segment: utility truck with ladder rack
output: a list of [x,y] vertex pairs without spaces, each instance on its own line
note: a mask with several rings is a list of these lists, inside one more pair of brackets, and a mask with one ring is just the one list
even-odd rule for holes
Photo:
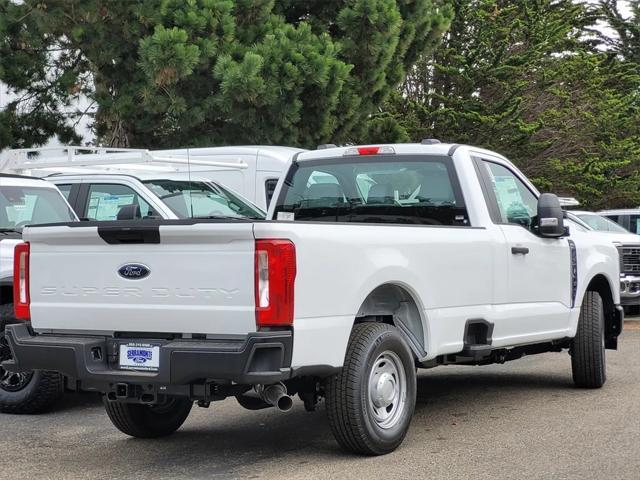
[[[302,149],[278,146],[245,146],[188,148],[152,151],[145,149],[75,146],[56,146],[9,150],[0,157],[0,172],[45,177],[59,184],[58,176],[63,174],[67,178],[81,178],[85,175],[116,175],[127,176],[143,180],[166,179],[177,181],[191,181],[212,182],[240,195],[264,210],[266,210],[278,180],[292,157]],[[170,210],[162,218],[173,218]]]

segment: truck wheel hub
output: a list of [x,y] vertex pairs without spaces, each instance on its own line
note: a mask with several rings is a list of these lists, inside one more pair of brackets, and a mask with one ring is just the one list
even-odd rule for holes
[[396,385],[395,380],[391,374],[385,372],[380,375],[375,386],[374,403],[379,407],[386,407],[391,404],[395,395]]
[[407,382],[403,364],[398,355],[390,351],[385,351],[379,355],[373,364],[369,378],[369,410],[373,421],[381,428],[388,429],[396,425],[402,416],[406,400]]

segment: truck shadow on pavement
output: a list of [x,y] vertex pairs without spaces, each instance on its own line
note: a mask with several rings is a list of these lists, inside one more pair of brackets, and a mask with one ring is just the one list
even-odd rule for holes
[[[541,391],[574,389],[570,374],[563,375],[547,373],[509,372],[490,372],[471,367],[457,367],[467,369],[469,373],[458,370],[452,374],[447,374],[446,367],[434,374],[419,372],[417,390],[417,410],[422,402],[428,401],[433,406],[434,402],[437,406],[439,400],[452,396],[468,399],[471,394],[476,398],[480,395],[486,394],[493,398],[496,390],[500,390],[503,396],[506,392],[513,394],[524,391],[534,394]],[[502,402],[509,403],[506,398]],[[445,402],[442,406],[447,407]]]
[[97,406],[102,406],[102,401],[100,395],[96,393],[84,392],[66,392],[62,398],[53,408],[49,413],[70,412],[76,409]]
[[[242,410],[231,398],[220,404],[213,404],[210,410],[194,409],[188,422],[174,436],[154,441],[148,441],[128,438],[114,432],[108,435],[109,450],[124,461],[148,470],[149,466],[166,474],[189,467],[193,477],[210,472],[231,476],[240,471],[277,458],[294,466],[329,458],[350,459],[354,457],[341,451],[332,437],[322,402],[314,413],[306,413],[298,400],[290,413],[282,413],[271,409],[254,412]],[[483,372],[469,368],[468,370],[437,373],[421,372],[418,378],[417,405],[413,423],[416,428],[428,418],[430,426],[436,429],[450,424],[452,418],[474,414],[473,409],[509,409],[522,404],[523,399],[549,396],[549,391],[567,392],[572,390],[570,375],[548,374],[521,372]]]

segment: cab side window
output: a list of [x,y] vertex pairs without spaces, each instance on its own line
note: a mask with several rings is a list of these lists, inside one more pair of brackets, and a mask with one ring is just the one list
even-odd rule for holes
[[487,161],[482,162],[487,171],[496,200],[500,217],[500,222],[520,225],[528,229],[532,227],[533,220],[537,213],[537,200],[535,196],[519,178],[507,168],[499,164]]
[[143,199],[131,188],[125,185],[115,184],[91,184],[89,188],[88,201],[85,216],[90,219],[100,221],[110,221],[117,220],[118,214],[122,207],[128,205],[139,205],[141,218],[148,218],[154,216],[155,213],[151,206]]

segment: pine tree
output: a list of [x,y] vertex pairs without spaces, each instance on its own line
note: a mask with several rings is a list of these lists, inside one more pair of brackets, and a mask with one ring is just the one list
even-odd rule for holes
[[94,129],[100,143],[117,146],[154,147],[256,143],[296,145],[310,147],[329,141],[347,141],[361,137],[368,127],[369,118],[403,80],[407,70],[420,55],[432,50],[449,24],[452,11],[437,0],[145,0],[134,2],[123,0],[0,0],[0,80],[27,96],[34,95],[41,101],[30,113],[49,112],[39,136],[20,134],[31,124],[22,101],[11,105],[2,115],[11,117],[0,124],[0,147],[41,143],[53,132],[69,138],[69,121],[60,111],[78,95],[86,95],[96,106]]
[[528,158],[520,160],[541,189],[578,197],[585,207],[595,209],[633,207],[640,205],[640,91],[640,72],[630,63],[613,60],[605,53],[580,52],[565,58],[551,59],[545,69],[544,89],[529,91],[524,102],[531,118],[535,115],[540,126],[530,138],[531,147]]
[[[441,47],[421,57],[409,74],[400,94],[390,97],[385,111],[399,124],[395,130],[405,130],[411,138],[435,137],[444,140],[481,146],[500,152],[516,163],[543,190],[578,197],[587,208],[640,205],[638,190],[640,103],[637,62],[625,59],[633,54],[631,34],[620,36],[626,39],[615,52],[607,51],[592,35],[594,23],[604,17],[600,7],[563,0],[536,0],[529,2],[509,0],[455,0],[455,17]],[[625,24],[631,33],[638,24],[628,20]]]
[[626,15],[621,11],[618,0],[600,0],[598,12],[600,19],[616,33],[612,35],[602,29],[591,29],[591,31],[598,39],[601,45],[605,47],[606,51],[613,52],[623,60],[635,65],[640,69],[640,0],[627,0],[626,3],[631,15]]

